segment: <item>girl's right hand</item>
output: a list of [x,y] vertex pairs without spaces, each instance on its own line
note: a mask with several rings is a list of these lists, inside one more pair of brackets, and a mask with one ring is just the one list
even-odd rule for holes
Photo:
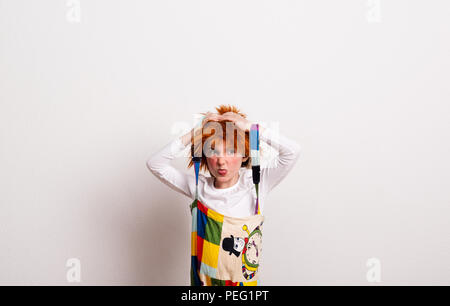
[[205,113],[200,113],[205,116],[202,121],[202,127],[209,121],[218,121],[222,119],[222,115],[209,112]]

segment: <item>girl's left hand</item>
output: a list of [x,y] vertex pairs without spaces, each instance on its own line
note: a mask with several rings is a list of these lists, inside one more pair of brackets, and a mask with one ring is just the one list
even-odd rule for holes
[[220,116],[221,119],[224,120],[228,120],[233,122],[236,126],[238,128],[244,131],[249,131],[251,127],[252,123],[245,118],[240,115],[233,112],[228,112],[221,115]]

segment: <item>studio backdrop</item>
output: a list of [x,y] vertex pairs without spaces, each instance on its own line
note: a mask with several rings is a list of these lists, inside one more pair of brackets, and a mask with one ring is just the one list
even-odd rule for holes
[[[264,250],[260,274],[262,285],[450,285],[450,211],[450,2],[443,0],[244,1],[178,0],[165,1],[73,0],[0,0],[0,285],[188,285],[190,264],[190,199],[160,183],[145,165],[149,156],[193,127],[197,113],[211,111],[220,104],[237,105],[252,121],[264,123],[301,145],[301,156],[289,175],[265,199]],[[172,165],[194,176],[193,168],[187,169],[187,158],[175,158]]]

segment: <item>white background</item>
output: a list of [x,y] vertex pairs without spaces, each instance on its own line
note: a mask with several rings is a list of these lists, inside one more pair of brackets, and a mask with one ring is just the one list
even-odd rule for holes
[[[299,162],[283,182],[275,188],[265,203],[264,255],[261,270],[262,285],[387,285],[450,284],[450,190],[450,2],[442,0],[247,1],[186,1],[141,1],[81,0],[78,16],[76,1],[47,1],[0,0],[0,284],[5,285],[189,285],[190,243],[189,199],[174,192],[155,178],[146,167],[146,158],[179,135],[179,123],[191,124],[195,113],[211,111],[220,104],[236,104],[253,121],[278,122],[281,133],[297,141],[303,149]],[[66,261],[74,257],[81,261],[81,283],[68,283]],[[367,281],[368,259],[376,258],[380,261],[381,283]],[[187,162],[182,158],[173,163],[182,170]]]

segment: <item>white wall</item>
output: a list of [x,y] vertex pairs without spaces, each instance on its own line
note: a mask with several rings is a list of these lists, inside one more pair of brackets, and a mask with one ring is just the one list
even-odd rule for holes
[[[0,0],[0,284],[113,285],[185,285],[189,283],[189,200],[160,183],[146,168],[146,159],[177,135],[173,130],[181,123],[191,124],[195,113],[207,111],[222,103],[237,105],[254,120],[279,123],[280,132],[298,141],[303,149],[301,159],[286,179],[275,188],[265,204],[264,261],[261,271],[262,285],[349,284],[362,285],[449,284],[450,139],[450,3],[444,0],[278,1],[114,1],[108,0],[55,1]],[[68,283],[66,261],[72,257],[81,261],[81,283]],[[381,283],[367,282],[368,259],[377,258],[381,266]],[[178,159],[174,163],[182,169],[186,160]],[[77,15],[77,1],[82,13]]]

